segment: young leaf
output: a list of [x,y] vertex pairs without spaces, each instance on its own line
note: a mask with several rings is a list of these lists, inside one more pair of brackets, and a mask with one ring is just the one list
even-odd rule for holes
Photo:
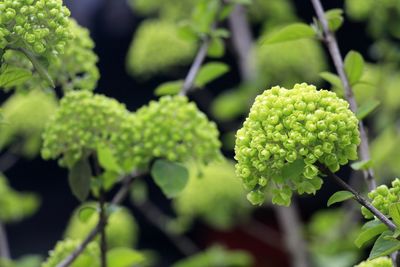
[[176,197],[185,187],[188,181],[189,175],[187,169],[182,165],[178,163],[168,161],[166,160],[160,159],[156,160],[151,169],[151,174],[155,182],[160,188],[167,197],[170,198]]
[[398,203],[394,203],[389,206],[389,214],[396,225],[397,226],[399,227],[400,225],[400,202],[396,202]]
[[364,67],[364,60],[361,54],[355,51],[350,51],[346,56],[344,62],[344,68],[349,80],[349,83],[352,85],[359,81],[362,75]]
[[124,248],[120,247],[122,248],[115,248],[107,252],[107,264],[108,266],[117,267],[124,267],[137,266],[145,262],[145,260],[144,256],[140,253],[132,249],[128,248]]
[[200,70],[194,82],[197,87],[203,87],[207,84],[228,72],[230,67],[226,64],[219,62],[210,62],[205,64],[204,64]]
[[362,105],[360,106],[356,113],[356,117],[360,120],[364,119],[366,117],[377,108],[380,104],[380,102],[374,99],[370,99]]
[[78,217],[81,222],[85,223],[89,221],[93,214],[97,213],[97,209],[95,207],[89,206],[85,206],[80,209],[78,213]]
[[113,153],[108,147],[104,146],[98,146],[97,149],[97,156],[99,163],[101,166],[103,168],[108,171],[119,172],[121,171],[121,168],[117,162],[116,158],[114,157]]
[[388,230],[387,226],[381,222],[377,220],[372,221],[368,222],[362,227],[362,229],[355,241],[355,245],[359,248],[361,248],[364,244],[385,231]]
[[339,77],[335,74],[328,72],[323,72],[319,73],[319,76],[328,82],[333,86],[337,87],[338,88],[342,88],[342,83]]
[[388,255],[400,249],[400,241],[393,239],[392,236],[393,233],[390,231],[384,231],[375,242],[373,247],[370,253],[368,260],[371,260],[379,257]]
[[282,177],[285,179],[294,179],[298,177],[303,172],[305,165],[305,163],[303,159],[298,159],[294,161],[294,162],[286,164],[283,168],[282,171]]
[[31,62],[34,68],[40,76],[43,79],[53,88],[55,88],[55,85],[53,80],[44,66],[48,64],[46,59],[42,57],[43,58],[38,58],[33,54],[29,51],[25,49],[21,48],[20,50]]
[[225,48],[223,40],[220,38],[212,38],[208,50],[208,56],[216,58],[222,57],[223,56],[225,52]]
[[0,74],[0,87],[5,88],[9,88],[20,85],[21,84],[28,80],[32,75],[32,73],[28,70],[16,67],[11,67],[13,66],[6,65],[2,70]]
[[83,202],[88,197],[90,190],[90,183],[91,177],[92,175],[90,166],[86,158],[84,158],[75,163],[75,164],[69,171],[69,184],[73,194],[76,197],[81,201]]
[[193,42],[197,41],[199,37],[195,31],[191,24],[187,23],[181,23],[179,26],[177,36],[186,41]]
[[328,207],[335,203],[341,202],[349,199],[353,197],[354,197],[353,193],[352,193],[348,191],[337,191],[339,192],[335,192],[328,200],[327,205]]
[[310,26],[306,24],[302,23],[294,23],[274,32],[268,36],[263,40],[263,44],[272,44],[296,40],[304,38],[311,38],[315,36],[316,34],[313,28]]
[[158,86],[155,90],[155,95],[159,96],[166,95],[174,95],[178,94],[181,89],[183,85],[183,81],[181,80],[176,80],[178,81],[173,81],[164,83]]
[[338,29],[340,28],[343,23],[344,19],[343,18],[343,10],[341,9],[333,9],[326,12],[325,15],[328,22],[328,26],[330,30],[334,32]]
[[370,168],[372,164],[372,160],[364,160],[362,161],[358,161],[351,164],[351,168],[355,170],[364,170]]
[[226,19],[232,12],[235,6],[236,5],[230,4],[225,4],[221,11],[219,16],[219,20],[222,21]]

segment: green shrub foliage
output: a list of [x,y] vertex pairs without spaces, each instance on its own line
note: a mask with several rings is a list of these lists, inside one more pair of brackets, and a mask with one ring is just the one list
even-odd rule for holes
[[249,200],[259,204],[263,202],[261,189],[266,187],[271,191],[273,203],[281,205],[289,205],[293,190],[300,194],[315,193],[321,186],[322,182],[317,164],[325,164],[333,173],[338,170],[339,166],[357,158],[357,146],[360,142],[357,117],[349,110],[349,104],[335,95],[337,94],[324,90],[316,90],[315,86],[304,84],[296,84],[293,89],[289,90],[279,87],[273,87],[257,97],[243,126],[237,133],[235,152],[237,174],[241,177],[246,188],[253,191],[248,196]]
[[380,257],[373,260],[368,261],[364,261],[354,267],[393,267],[391,259],[388,257]]

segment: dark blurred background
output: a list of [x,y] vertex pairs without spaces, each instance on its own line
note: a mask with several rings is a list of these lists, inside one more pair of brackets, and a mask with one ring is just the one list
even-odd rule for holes
[[[126,104],[129,110],[135,110],[155,97],[152,92],[156,86],[167,79],[161,76],[147,81],[139,81],[134,79],[127,74],[125,68],[125,57],[130,43],[135,30],[144,18],[133,13],[124,0],[87,0],[81,1],[65,0],[66,5],[71,9],[72,15],[81,25],[89,28],[96,45],[95,51],[100,58],[99,65],[101,76],[96,92],[115,98]],[[17,224],[7,226],[13,257],[31,253],[45,255],[61,237],[72,211],[80,203],[72,196],[67,183],[67,170],[58,167],[56,161],[44,161],[38,158],[30,161],[22,159],[11,169],[6,174],[10,179],[11,185],[17,190],[38,192],[41,196],[42,202],[40,210],[35,216]],[[189,234],[197,244],[203,247],[216,242],[224,244],[231,248],[241,248],[251,251],[258,259],[261,266],[288,266],[286,254],[253,239],[238,229],[228,232],[218,232],[198,223]],[[146,249],[150,248],[160,253],[162,260],[161,266],[168,266],[182,256],[164,235],[148,223],[137,210],[131,207],[140,225],[140,236],[139,249]],[[367,55],[368,44],[371,42],[365,34],[363,24],[346,21],[344,25],[337,34],[341,48],[343,54],[352,49],[360,51],[363,55]],[[218,80],[206,91],[200,91],[190,96],[199,103],[200,108],[206,110],[210,96],[217,94],[238,82],[239,77],[236,66],[232,66],[232,71]],[[318,194],[317,198],[311,197],[303,197],[299,199],[299,203],[303,220],[307,221],[313,211],[324,207],[327,199],[337,188],[328,182]],[[310,1],[302,0],[295,0],[298,14],[305,22],[312,22],[313,10]],[[278,229],[273,212],[267,209],[257,211],[256,217],[264,223]],[[159,190],[154,186],[150,186],[151,199],[162,207],[166,213],[171,212],[165,204],[166,200]],[[326,8],[342,7],[344,1],[323,1]],[[228,45],[228,53],[223,60],[229,63],[235,62],[232,52]],[[125,204],[129,206],[129,200]]]

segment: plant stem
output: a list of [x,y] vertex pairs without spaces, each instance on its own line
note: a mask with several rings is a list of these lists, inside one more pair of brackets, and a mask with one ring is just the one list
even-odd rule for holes
[[149,201],[147,201],[140,203],[134,203],[135,207],[139,209],[149,222],[151,222],[155,226],[169,238],[176,247],[180,250],[183,255],[188,256],[192,255],[198,252],[199,248],[188,238],[183,235],[177,234],[171,231],[167,228],[169,223],[171,222],[171,218],[164,214],[159,208]]
[[10,253],[6,231],[4,226],[3,223],[0,222],[0,258],[6,259],[10,259]]
[[100,230],[100,242],[101,262],[101,267],[107,267],[107,255],[106,257],[107,251],[107,238],[106,234],[107,218],[105,203],[104,189],[101,189],[100,196],[100,202],[99,200],[100,207],[99,222],[102,226]]
[[353,193],[355,200],[359,203],[366,208],[376,217],[383,223],[388,226],[388,227],[391,231],[395,231],[397,228],[395,224],[377,209],[366,199],[357,191],[339,177],[328,169],[328,168],[322,165],[318,165],[321,172],[325,174],[331,179],[337,183],[338,185],[344,189]]
[[[328,49],[334,65],[343,85],[345,96],[350,105],[350,109],[355,113],[357,110],[357,104],[349,81],[344,69],[344,65],[342,57],[339,48],[338,43],[333,33],[329,30],[328,22],[325,16],[325,13],[320,0],[311,0],[312,3],[317,16],[321,24],[323,32],[323,39]],[[368,139],[364,125],[362,121],[359,122],[359,127],[361,139],[361,143],[359,148],[359,152],[360,160],[365,161],[370,159]],[[374,174],[371,168],[363,171],[364,177],[367,183],[369,190],[372,190],[376,188],[376,182],[374,178]]]

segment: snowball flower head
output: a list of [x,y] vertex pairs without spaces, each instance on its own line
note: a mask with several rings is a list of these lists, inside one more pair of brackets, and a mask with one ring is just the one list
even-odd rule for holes
[[391,259],[387,257],[381,257],[368,261],[364,261],[354,267],[392,267],[393,265]]
[[293,191],[297,191],[299,194],[314,193],[321,187],[322,181],[317,165],[321,163],[334,172],[349,161],[357,158],[357,147],[360,142],[358,127],[358,121],[354,114],[350,111],[348,103],[335,95],[337,94],[324,90],[317,90],[315,86],[304,84],[295,84],[293,89],[288,90],[277,86],[265,91],[257,97],[243,126],[236,134],[235,158],[238,162],[236,166],[237,173],[241,178],[246,188],[253,191],[249,193],[248,198],[254,205],[263,203],[264,187],[272,193],[272,202],[279,205],[289,205]]

